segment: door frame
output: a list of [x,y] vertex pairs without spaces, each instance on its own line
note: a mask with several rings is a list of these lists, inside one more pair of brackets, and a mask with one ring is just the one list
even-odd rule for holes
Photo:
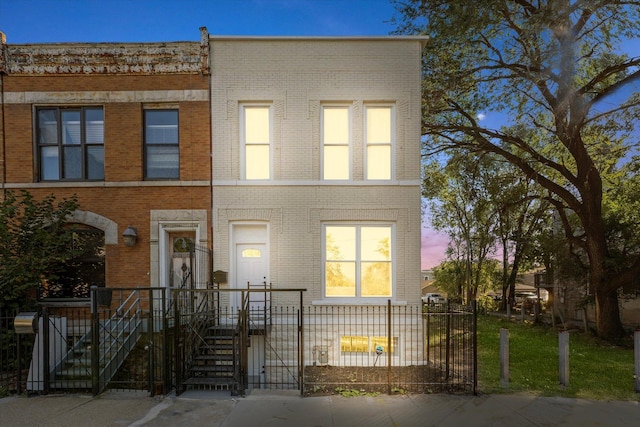
[[[169,254],[169,232],[195,232],[195,244],[204,247],[208,247],[207,210],[150,210],[150,239],[149,243],[150,257],[150,264],[149,273],[151,286],[168,288]],[[203,287],[207,279],[208,264],[204,262],[196,255],[193,276],[196,287]],[[160,301],[154,302],[154,308],[160,308]],[[167,292],[167,307],[171,297]]]
[[[237,270],[238,266],[236,249],[238,244],[264,244],[266,252],[266,272],[265,276],[268,284],[270,280],[270,266],[271,256],[269,235],[270,231],[269,223],[264,221],[241,221],[239,222],[231,222],[229,226],[229,253],[230,263],[229,280],[228,284],[231,289],[240,289],[237,283],[238,274]],[[240,294],[234,291],[229,298],[234,299],[233,295]],[[230,306],[233,306],[233,301],[230,301]]]

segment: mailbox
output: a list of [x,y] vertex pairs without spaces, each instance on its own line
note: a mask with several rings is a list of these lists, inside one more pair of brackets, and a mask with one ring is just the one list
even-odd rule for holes
[[223,283],[227,283],[227,272],[225,271],[217,270],[213,272],[213,282],[218,284]]
[[24,312],[17,315],[14,320],[14,329],[17,334],[34,334],[38,332],[38,312]]

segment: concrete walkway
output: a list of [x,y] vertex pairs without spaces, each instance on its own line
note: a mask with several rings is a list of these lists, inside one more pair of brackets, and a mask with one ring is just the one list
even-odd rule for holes
[[640,426],[640,402],[613,402],[558,398],[544,398],[526,394],[470,396],[444,395],[367,396],[346,398],[341,396],[330,396],[301,398],[298,393],[254,390],[248,397],[231,397],[228,392],[187,392],[178,397],[171,395],[155,398],[147,397],[146,393],[109,391],[97,397],[82,395],[55,395],[27,397],[23,396],[0,399],[0,426],[176,426],[180,425],[234,427],[259,426],[307,426],[311,427],[350,426],[374,427],[382,426]]

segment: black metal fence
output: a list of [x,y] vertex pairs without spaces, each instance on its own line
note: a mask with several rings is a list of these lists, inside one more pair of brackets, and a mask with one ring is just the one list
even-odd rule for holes
[[[28,366],[21,366],[20,361],[25,360],[30,361],[34,343],[33,340],[23,339],[15,332],[14,321],[18,314],[18,310],[4,308],[0,310],[0,396],[11,393],[21,393],[24,389],[24,383],[23,378],[26,379],[28,374]],[[22,355],[28,355],[28,357],[22,357]]]
[[304,390],[306,394],[358,391],[395,393],[414,392],[476,392],[475,313],[473,308],[447,304],[415,305],[393,305],[389,302],[386,306],[313,306],[305,308],[306,338],[311,358],[304,368]]
[[174,388],[179,393],[190,388],[223,389],[242,394],[254,388],[299,390],[304,395],[358,391],[393,393],[458,392],[475,393],[477,384],[476,315],[474,308],[450,304],[396,305],[389,302],[383,305],[303,305],[303,289],[274,290],[265,288],[242,290],[177,290],[166,294],[164,289],[92,289],[92,306],[77,308],[43,308],[39,314],[39,334],[16,335],[12,323],[16,313],[5,314],[1,320],[0,385],[10,392],[88,391],[97,394],[106,388],[147,390],[151,395],[165,393]]
[[[168,369],[171,347],[166,345],[169,340],[164,313],[165,289],[131,289],[91,288],[91,304],[78,307],[63,304],[57,307],[41,307],[37,312],[21,313],[4,313],[0,333],[2,344],[0,352],[0,387],[5,387],[8,392],[28,392],[41,393],[73,391],[85,391],[97,394],[107,388],[116,389],[136,389],[149,390],[152,394],[164,392],[171,382]],[[25,323],[24,316],[33,317],[34,331],[22,329],[22,333],[16,333],[15,320]]]

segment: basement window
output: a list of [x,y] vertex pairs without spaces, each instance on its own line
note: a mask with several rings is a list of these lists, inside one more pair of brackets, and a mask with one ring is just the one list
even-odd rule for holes
[[[376,355],[376,349],[382,349],[382,353],[388,353],[388,338],[385,336],[340,336],[340,347],[342,355],[351,354],[367,354]],[[398,337],[392,337],[391,342],[391,354],[394,354],[398,341]]]

